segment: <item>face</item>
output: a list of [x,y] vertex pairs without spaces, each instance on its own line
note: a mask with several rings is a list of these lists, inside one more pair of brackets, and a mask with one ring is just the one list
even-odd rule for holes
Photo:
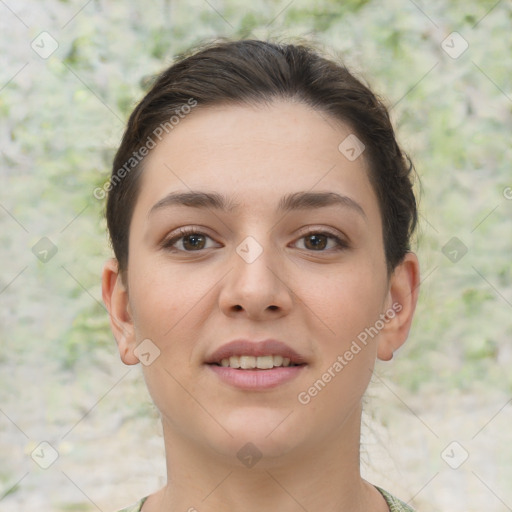
[[[162,140],[146,159],[130,229],[127,289],[116,276],[110,315],[117,316],[116,336],[124,362],[138,363],[136,347],[145,340],[143,372],[151,395],[162,416],[164,431],[183,442],[233,460],[242,445],[251,441],[266,456],[292,457],[338,441],[347,425],[356,425],[361,398],[368,384],[377,354],[385,360],[404,339],[404,304],[393,308],[410,290],[411,279],[388,279],[378,201],[369,180],[364,154],[352,161],[337,148],[352,130],[300,103],[282,102],[260,107],[230,106],[197,109]],[[249,344],[270,339],[280,341],[296,354],[290,359],[301,365],[268,369],[236,369],[223,366],[230,354],[251,356],[250,348],[236,348],[223,354],[216,352],[231,340],[247,340]],[[279,355],[283,345],[268,345],[252,355]],[[237,360],[242,365],[268,365],[269,358],[248,358]],[[212,195],[209,199],[175,195],[192,191]],[[279,357],[270,360],[278,366]]]

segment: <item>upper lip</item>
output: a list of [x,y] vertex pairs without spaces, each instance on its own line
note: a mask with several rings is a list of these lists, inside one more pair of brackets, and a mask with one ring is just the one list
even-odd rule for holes
[[299,364],[307,363],[305,358],[283,342],[273,339],[269,339],[262,341],[254,341],[243,339],[238,339],[227,343],[216,350],[207,358],[206,364],[220,363],[222,359],[228,358],[232,356],[238,356],[247,355],[251,356],[280,355],[283,357],[289,358],[292,363]]

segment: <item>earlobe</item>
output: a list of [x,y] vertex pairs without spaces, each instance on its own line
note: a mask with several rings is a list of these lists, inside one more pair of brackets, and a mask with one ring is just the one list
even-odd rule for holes
[[407,338],[410,330],[418,298],[420,278],[418,257],[413,253],[408,251],[401,263],[396,267],[390,279],[387,301],[387,315],[389,320],[380,334],[378,346],[377,357],[384,361],[390,361],[393,357],[393,353],[404,344]]
[[109,313],[111,329],[116,340],[121,359],[125,364],[130,365],[137,364],[140,360],[134,355],[135,341],[135,332],[128,297],[128,292],[120,274],[117,260],[113,258],[104,263],[102,278],[102,297]]

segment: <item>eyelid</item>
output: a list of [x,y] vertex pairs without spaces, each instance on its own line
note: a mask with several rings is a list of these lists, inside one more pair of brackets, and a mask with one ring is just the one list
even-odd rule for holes
[[334,237],[341,238],[345,236],[337,230],[324,226],[318,226],[312,225],[302,228],[299,232],[301,236],[305,236],[309,234],[328,234]]

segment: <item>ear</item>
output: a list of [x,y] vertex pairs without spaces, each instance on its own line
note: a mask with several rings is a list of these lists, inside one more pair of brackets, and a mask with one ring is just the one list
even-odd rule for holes
[[120,274],[117,260],[113,258],[104,263],[102,278],[102,297],[109,313],[111,329],[116,340],[121,359],[125,364],[130,365],[139,363],[139,359],[134,355],[135,343],[135,332],[128,297],[128,290],[123,282]]
[[414,253],[408,252],[401,263],[394,270],[390,278],[388,295],[386,301],[386,313],[388,319],[380,333],[377,353],[377,357],[384,361],[390,361],[393,357],[393,352],[402,346],[408,337],[418,298],[420,279],[418,258]]

